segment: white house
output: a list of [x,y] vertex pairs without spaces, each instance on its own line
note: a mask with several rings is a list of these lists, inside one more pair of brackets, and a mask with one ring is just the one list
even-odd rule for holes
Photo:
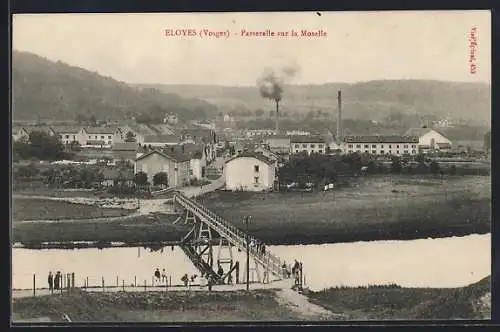
[[247,130],[246,130],[245,134],[247,138],[258,137],[267,136],[271,136],[275,134],[275,129],[249,129]]
[[304,136],[295,136],[290,139],[290,149],[291,153],[295,154],[305,152],[310,155],[311,153],[325,154],[327,145],[325,141],[322,137]]
[[144,138],[143,145],[145,146],[152,147],[156,147],[177,146],[180,142],[180,138],[175,135],[164,134],[161,134],[157,135],[146,135]]
[[411,136],[417,136],[419,149],[423,152],[430,150],[450,150],[452,146],[452,142],[447,138],[441,134],[434,130],[429,128],[410,128],[404,135]]
[[175,152],[180,155],[184,155],[190,159],[190,167],[189,171],[190,179],[195,179],[199,180],[205,178],[206,174],[207,159],[206,156],[205,147],[201,144],[196,144],[188,143],[186,144],[181,144],[173,148]]
[[86,141],[86,133],[85,129],[81,127],[65,126],[57,126],[52,128],[58,136],[63,144],[70,144],[76,141],[81,145],[85,145]]
[[259,191],[272,190],[274,187],[274,183],[276,176],[275,162],[269,159],[261,154],[253,152],[246,152],[233,157],[225,162],[225,171],[226,189],[234,191]]
[[365,135],[359,136],[353,135],[349,135],[343,137],[343,145],[342,149],[344,153],[368,153],[374,155],[394,155],[398,156],[403,155],[414,155],[418,154],[418,144],[419,140],[417,136],[385,135]]
[[116,127],[86,127],[83,134],[85,136],[83,145],[87,147],[110,147],[114,144],[123,142],[123,134],[120,128]]
[[122,134],[122,139],[125,140],[128,132],[132,132],[134,134],[136,142],[140,144],[144,144],[145,137],[148,135],[154,135],[158,134],[158,132],[144,124],[127,124],[129,125],[122,126],[120,127]]

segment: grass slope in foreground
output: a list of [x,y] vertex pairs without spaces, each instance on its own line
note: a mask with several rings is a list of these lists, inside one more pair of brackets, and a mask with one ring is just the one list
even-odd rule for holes
[[396,320],[409,319],[491,319],[491,297],[484,303],[482,299],[486,294],[491,293],[491,277],[486,277],[480,281],[465,287],[457,288],[402,288],[398,286],[378,286],[351,288],[346,287],[338,288],[332,288],[317,292],[310,292],[308,295],[310,302],[314,303],[334,312],[348,312],[351,320],[385,320],[392,319]]
[[[248,293],[244,291],[216,292],[190,292],[186,291],[146,292],[88,293],[77,290],[69,293],[31,298],[16,298],[13,303],[13,322],[47,321],[60,322],[62,313],[66,313],[74,322],[99,322],[122,321],[150,322],[281,321],[300,320],[295,307],[291,308],[279,301],[275,290],[253,290]],[[490,317],[491,303],[482,303],[481,298],[490,291],[490,277],[467,287],[452,289],[421,289],[385,287],[351,288],[331,289],[309,294],[310,301],[324,307],[334,313],[344,315],[344,319],[353,320],[416,319],[484,319]]]

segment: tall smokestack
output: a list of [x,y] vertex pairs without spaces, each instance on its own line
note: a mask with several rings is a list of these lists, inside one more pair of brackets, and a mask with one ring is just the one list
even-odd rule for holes
[[338,98],[338,111],[337,124],[336,135],[337,141],[339,141],[340,143],[342,136],[342,129],[341,125],[342,119],[342,99],[341,90],[339,90],[337,100]]
[[279,100],[275,100],[276,104],[276,116],[275,131],[275,135],[278,135],[279,133]]

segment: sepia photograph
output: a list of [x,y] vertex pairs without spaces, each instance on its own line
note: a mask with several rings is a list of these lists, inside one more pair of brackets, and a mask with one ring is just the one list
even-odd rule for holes
[[385,11],[287,12],[14,14],[12,20],[11,81],[11,323],[166,323],[297,322],[491,320],[491,14],[489,10],[443,10],[439,11]]

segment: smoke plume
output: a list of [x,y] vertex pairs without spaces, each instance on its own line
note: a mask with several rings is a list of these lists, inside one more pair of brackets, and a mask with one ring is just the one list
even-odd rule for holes
[[264,98],[270,99],[279,102],[282,98],[284,90],[284,84],[293,78],[297,73],[299,69],[297,64],[294,64],[283,67],[278,71],[274,69],[270,68],[265,68],[264,71],[257,81],[257,85],[259,86],[260,95]]

